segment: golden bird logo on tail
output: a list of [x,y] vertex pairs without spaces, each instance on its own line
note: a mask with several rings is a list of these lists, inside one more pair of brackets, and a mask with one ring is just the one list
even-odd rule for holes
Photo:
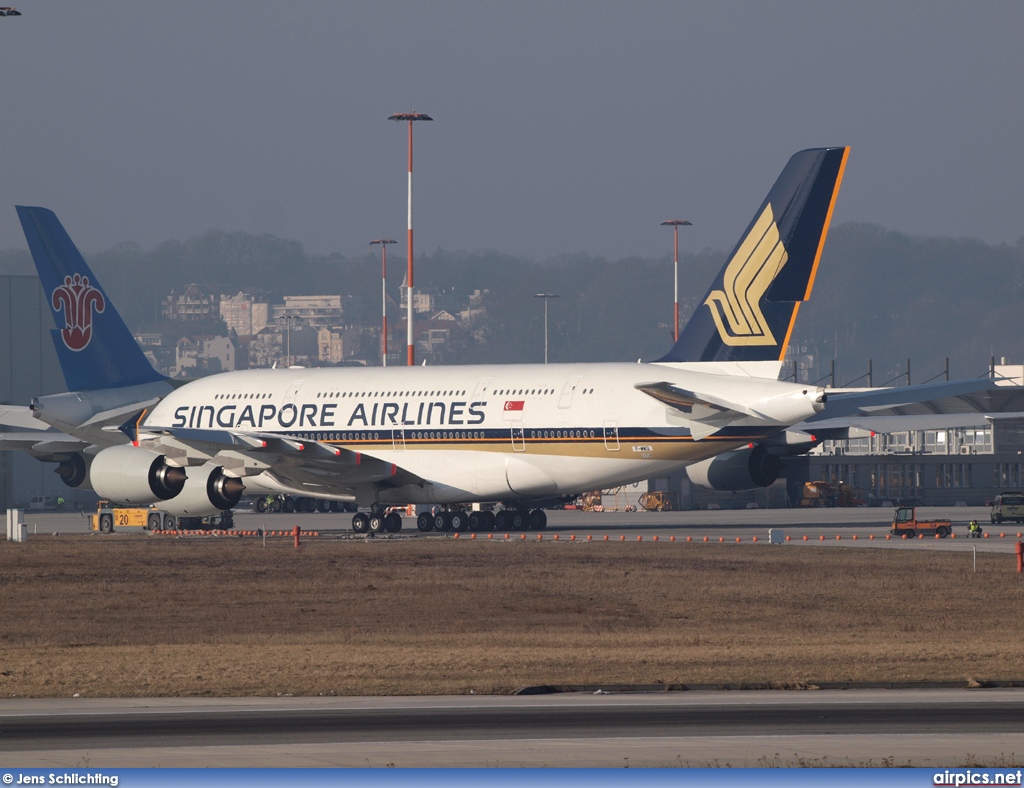
[[713,290],[704,302],[709,307],[723,344],[731,346],[762,345],[775,345],[776,341],[760,308],[760,302],[769,287],[788,260],[788,253],[783,245],[770,202],[762,212],[728,264],[723,275],[723,289]]

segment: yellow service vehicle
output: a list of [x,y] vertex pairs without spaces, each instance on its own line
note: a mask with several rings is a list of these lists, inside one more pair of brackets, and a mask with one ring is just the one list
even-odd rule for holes
[[989,519],[994,524],[999,524],[1007,520],[1014,520],[1020,523],[1024,523],[1024,492],[1015,491],[1011,492],[1000,492],[993,501]]
[[671,495],[668,491],[649,491],[640,495],[638,501],[639,506],[645,511],[652,511],[657,512],[673,510]]
[[140,528],[148,530],[173,530],[177,524],[177,518],[173,515],[163,512],[155,506],[139,507],[117,506],[105,500],[99,500],[97,507],[97,513],[90,515],[91,525],[91,530],[110,534],[115,528]]

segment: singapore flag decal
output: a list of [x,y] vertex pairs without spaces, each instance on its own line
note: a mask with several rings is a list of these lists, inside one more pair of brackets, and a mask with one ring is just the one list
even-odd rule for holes
[[506,401],[504,405],[504,411],[523,411],[524,407],[525,401]]

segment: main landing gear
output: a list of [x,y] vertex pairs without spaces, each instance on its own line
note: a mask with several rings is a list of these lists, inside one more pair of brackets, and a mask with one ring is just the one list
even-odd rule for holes
[[417,517],[417,527],[421,532],[436,531],[442,532],[512,531],[543,530],[547,524],[546,513],[541,509],[528,510],[519,508],[500,509],[497,513],[486,510],[468,512],[456,509],[445,509],[433,514],[424,511]]
[[393,511],[388,513],[380,507],[374,506],[368,514],[361,512],[354,515],[352,521],[353,532],[362,533],[368,532],[373,534],[384,533],[395,533],[400,531],[402,527],[402,519],[400,513]]

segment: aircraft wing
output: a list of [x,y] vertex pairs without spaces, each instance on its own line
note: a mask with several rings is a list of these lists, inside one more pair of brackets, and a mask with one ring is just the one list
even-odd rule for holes
[[424,482],[419,476],[389,461],[370,454],[312,440],[269,434],[253,434],[222,430],[175,428],[148,430],[143,428],[135,437],[139,444],[158,451],[166,451],[169,456],[184,456],[193,461],[228,460],[226,466],[239,465],[234,460],[243,459],[243,466],[268,472],[280,479],[309,487],[311,477],[324,478],[329,474],[329,485],[333,487],[391,480],[401,484]]

